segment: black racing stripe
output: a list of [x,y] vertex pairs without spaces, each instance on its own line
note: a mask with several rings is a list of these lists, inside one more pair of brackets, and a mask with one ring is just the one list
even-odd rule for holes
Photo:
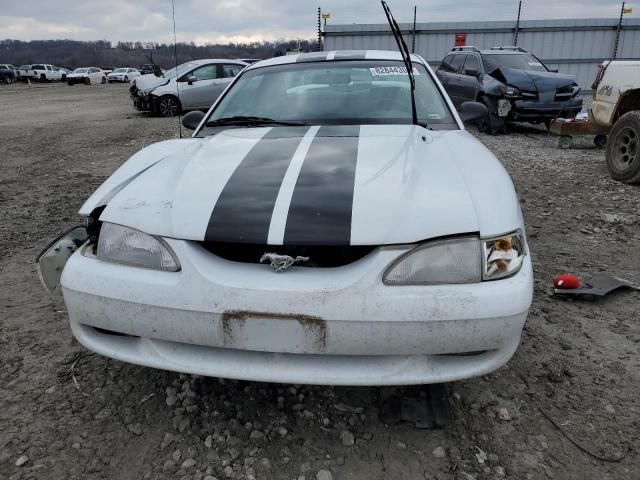
[[365,60],[366,52],[357,50],[345,50],[343,51],[336,51],[334,58],[336,60]]
[[283,179],[291,160],[303,137],[310,127],[274,127],[251,149],[235,170],[224,187],[210,217],[205,236],[205,241],[252,243],[266,244],[273,210]]
[[322,126],[314,137],[300,171],[291,201],[284,234],[284,244],[295,245],[350,245],[352,211],[360,126],[356,125],[348,126]]
[[320,51],[322,52],[317,52],[302,54],[298,55],[296,59],[296,63],[301,63],[318,61],[322,61],[326,60],[328,53],[327,51]]

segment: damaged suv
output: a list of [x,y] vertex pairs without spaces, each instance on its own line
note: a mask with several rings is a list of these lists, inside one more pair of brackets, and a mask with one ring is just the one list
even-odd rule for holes
[[472,46],[453,48],[443,60],[437,72],[438,77],[456,105],[471,100],[476,100],[485,104],[488,110],[488,116],[478,125],[481,131],[493,133],[503,130],[507,121],[518,122],[543,123],[548,127],[553,118],[573,118],[582,110],[582,98],[579,87],[573,76],[558,73],[549,69],[536,57],[520,47],[494,47],[488,50],[481,50]]
[[511,179],[496,157],[465,129],[461,120],[472,121],[486,114],[486,108],[474,102],[462,105],[458,114],[424,58],[412,54],[413,67],[407,68],[400,53],[380,51],[327,51],[278,57],[248,65],[206,114],[196,110],[183,117],[184,126],[196,130],[191,138],[167,140],[142,149],[122,165],[80,208],[87,223],[51,244],[38,259],[39,274],[49,290],[61,285],[73,333],[86,348],[110,357],[152,367],[211,376],[258,381],[344,385],[402,385],[446,382],[486,374],[505,364],[516,351],[532,299],[533,275],[521,210]]

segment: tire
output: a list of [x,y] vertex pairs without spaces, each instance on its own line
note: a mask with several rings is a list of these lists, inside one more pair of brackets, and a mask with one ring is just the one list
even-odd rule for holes
[[129,80],[128,76],[125,76],[124,78],[124,82],[127,83],[129,82]]
[[497,116],[497,102],[489,97],[482,96],[479,100],[482,103],[487,107],[488,113],[486,118],[479,121],[478,124],[478,130],[483,133],[491,134],[492,135],[504,130],[505,126],[505,120]]
[[568,149],[572,147],[573,143],[572,137],[570,136],[561,136],[558,144],[560,149]]
[[107,83],[106,78],[107,77],[102,77],[101,81],[101,85],[102,83],[103,85]]
[[75,82],[71,80],[70,80],[67,82],[69,86],[74,86],[75,84]]
[[85,77],[87,78],[84,78],[84,84],[87,85],[91,85],[91,81],[89,77]]
[[157,102],[157,112],[160,116],[165,117],[171,117],[175,116],[179,114],[181,110],[181,106],[179,100],[175,97],[171,95],[166,95],[159,98]]
[[45,74],[41,74],[39,80],[41,83],[45,83],[47,82],[47,78],[46,78]]
[[625,114],[618,119],[613,126],[608,138],[606,155],[607,167],[612,178],[616,180],[628,183],[640,183],[640,110],[634,110]]
[[607,144],[607,136],[602,134],[600,134],[595,136],[593,140],[595,145],[602,148],[606,146]]
[[66,75],[63,75],[61,79],[62,82],[65,82],[66,80]]

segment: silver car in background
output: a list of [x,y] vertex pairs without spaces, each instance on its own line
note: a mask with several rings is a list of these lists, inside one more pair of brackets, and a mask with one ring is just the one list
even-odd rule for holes
[[168,117],[174,116],[182,111],[199,110],[207,111],[213,103],[228,85],[248,64],[238,60],[212,59],[190,61],[168,70],[160,76],[152,75],[142,75],[134,79],[130,92],[130,96],[135,109],[142,111],[149,111],[157,115]]

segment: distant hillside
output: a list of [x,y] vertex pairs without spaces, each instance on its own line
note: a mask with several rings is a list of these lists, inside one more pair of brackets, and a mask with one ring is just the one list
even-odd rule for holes
[[[119,42],[115,45],[109,41],[40,40],[27,42],[15,40],[0,40],[0,63],[8,63],[16,65],[38,63],[45,63],[72,68],[84,66],[112,67],[129,66],[136,67],[149,62],[151,58],[163,68],[171,68],[175,62],[173,57],[174,45],[131,43]],[[194,44],[178,43],[177,48],[178,63],[183,63],[190,60],[208,58],[268,58],[284,54],[288,48],[297,48],[298,40],[241,44],[222,44],[198,46]],[[301,47],[306,51],[313,51],[316,43],[312,40],[301,41]],[[153,46],[153,50],[146,50],[142,47]]]

